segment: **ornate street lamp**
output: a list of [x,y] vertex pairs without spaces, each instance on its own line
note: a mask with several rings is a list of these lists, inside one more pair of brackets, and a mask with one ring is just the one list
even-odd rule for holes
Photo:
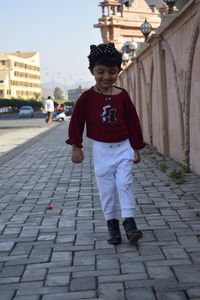
[[130,44],[128,46],[131,51],[132,55],[133,58],[135,51],[136,50],[138,46],[136,41],[132,41],[128,43]]
[[178,0],[162,0],[167,4],[168,8],[168,14],[172,14],[173,12],[173,8],[175,4],[177,1]]
[[152,27],[150,23],[149,24],[145,18],[145,22],[141,25],[140,29],[145,38],[145,42],[146,41],[152,29]]
[[129,54],[125,52],[124,52],[122,56],[123,65],[126,65],[127,61],[128,63],[129,58]]

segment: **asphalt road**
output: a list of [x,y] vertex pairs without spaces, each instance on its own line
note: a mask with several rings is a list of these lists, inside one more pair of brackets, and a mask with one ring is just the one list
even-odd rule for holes
[[13,131],[13,130],[30,128],[42,128],[47,126],[45,120],[45,116],[47,115],[40,113],[35,113],[33,118],[28,117],[24,118],[19,118],[19,116],[18,115],[10,116],[6,116],[0,117],[0,135]]

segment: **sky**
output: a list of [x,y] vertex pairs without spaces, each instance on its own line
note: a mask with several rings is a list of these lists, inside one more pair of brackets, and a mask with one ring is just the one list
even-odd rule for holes
[[99,6],[100,0],[5,0],[0,0],[1,15],[0,22],[1,31],[0,48],[0,53],[13,53],[17,51],[24,52],[40,52],[40,61],[42,82],[54,80],[62,83],[67,86],[79,81],[86,81],[94,80],[88,69],[88,61],[87,57],[89,53],[91,44],[98,44],[102,42],[101,34],[99,28],[94,28],[92,24],[97,24],[102,12]]

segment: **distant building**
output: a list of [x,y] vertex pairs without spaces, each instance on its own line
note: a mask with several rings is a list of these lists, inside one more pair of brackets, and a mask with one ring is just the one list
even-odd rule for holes
[[17,53],[4,54],[0,53],[0,98],[17,98],[30,99],[34,99],[35,95],[41,95],[41,86],[40,69],[39,52],[24,53],[16,52]]
[[78,99],[82,93],[88,89],[89,88],[84,88],[80,86],[78,88],[70,89],[68,89],[68,101],[74,101]]

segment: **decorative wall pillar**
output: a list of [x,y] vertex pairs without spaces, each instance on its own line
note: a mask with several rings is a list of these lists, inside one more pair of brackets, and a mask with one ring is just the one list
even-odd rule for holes
[[136,97],[137,101],[136,103],[137,111],[139,115],[140,123],[141,121],[141,125],[143,128],[142,124],[142,120],[143,116],[142,111],[142,101],[141,84],[141,67],[139,62],[137,59],[137,65],[136,63],[137,68],[136,85]]
[[167,95],[166,76],[166,72],[165,68],[166,64],[165,59],[165,54],[164,50],[161,49],[161,46],[159,42],[160,50],[160,57],[159,55],[160,61],[159,63],[160,67],[160,74],[161,94],[161,98],[162,104],[161,102],[162,116],[162,120],[163,124],[162,127],[163,147],[163,152],[165,155],[169,155],[169,141],[168,122],[168,106]]

